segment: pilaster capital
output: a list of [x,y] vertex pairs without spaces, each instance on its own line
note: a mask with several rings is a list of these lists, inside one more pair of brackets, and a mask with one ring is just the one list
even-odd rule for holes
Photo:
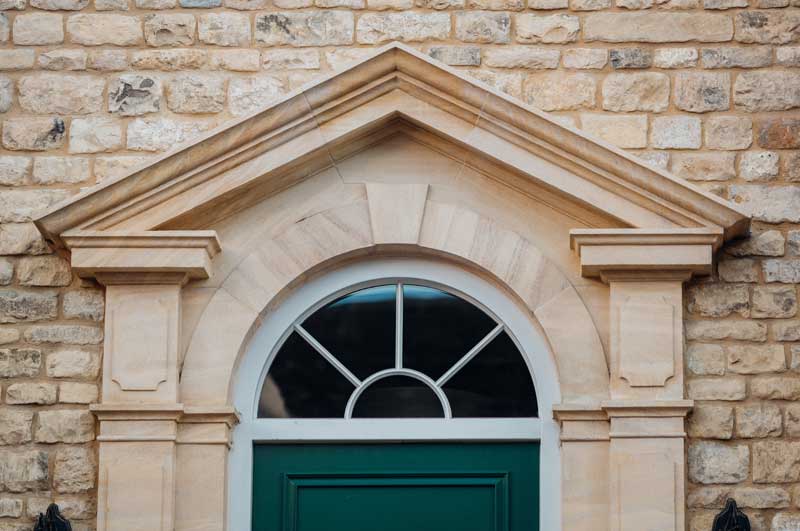
[[63,234],[62,239],[70,251],[72,268],[81,278],[94,278],[105,285],[122,284],[132,285],[141,284],[184,284],[187,280],[208,278],[211,273],[211,259],[222,250],[216,232],[207,230],[173,231],[146,231],[129,233],[109,231],[88,231],[76,230]]
[[722,228],[703,228],[679,229],[574,229],[570,231],[570,247],[579,255],[581,262],[581,274],[585,277],[598,277],[605,282],[620,281],[684,281],[695,275],[706,275],[711,273],[714,253],[720,246],[723,238]]

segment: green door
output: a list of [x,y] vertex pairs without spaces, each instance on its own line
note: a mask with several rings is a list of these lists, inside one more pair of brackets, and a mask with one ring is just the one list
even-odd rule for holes
[[253,503],[253,531],[537,531],[539,519],[539,445],[535,443],[428,443],[424,444],[319,444],[255,445],[254,450]]

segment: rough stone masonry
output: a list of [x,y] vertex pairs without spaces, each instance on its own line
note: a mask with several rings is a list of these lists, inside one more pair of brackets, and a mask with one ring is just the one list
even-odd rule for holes
[[87,405],[97,399],[103,312],[103,292],[72,277],[65,261],[49,253],[30,221],[36,212],[87,186],[115,176],[203,130],[249,111],[314,78],[364,56],[372,47],[394,40],[404,41],[473,76],[743,206],[755,216],[753,237],[725,249],[715,277],[686,287],[687,392],[698,404],[688,423],[688,518],[691,531],[707,531],[728,494],[736,497],[758,531],[800,530],[800,319],[796,288],[800,278],[800,0],[0,0],[0,394],[0,531],[30,530],[34,516],[55,499],[77,531],[92,530],[96,513],[95,423]]

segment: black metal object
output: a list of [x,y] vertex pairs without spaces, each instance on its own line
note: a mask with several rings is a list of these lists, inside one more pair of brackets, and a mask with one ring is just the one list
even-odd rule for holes
[[748,517],[739,509],[734,499],[728,498],[724,509],[715,517],[711,531],[751,531],[751,528]]
[[61,515],[58,505],[53,503],[48,506],[45,514],[40,513],[36,524],[33,531],[72,531],[71,525],[69,521]]

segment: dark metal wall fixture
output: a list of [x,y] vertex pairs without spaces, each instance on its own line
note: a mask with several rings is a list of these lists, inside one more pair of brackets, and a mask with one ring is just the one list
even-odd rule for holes
[[751,531],[751,529],[748,517],[738,508],[734,499],[728,498],[725,507],[715,518],[712,527],[712,531]]
[[49,505],[45,514],[39,513],[38,520],[34,528],[34,531],[72,531],[71,525],[69,521],[61,515],[58,505],[53,503]]

